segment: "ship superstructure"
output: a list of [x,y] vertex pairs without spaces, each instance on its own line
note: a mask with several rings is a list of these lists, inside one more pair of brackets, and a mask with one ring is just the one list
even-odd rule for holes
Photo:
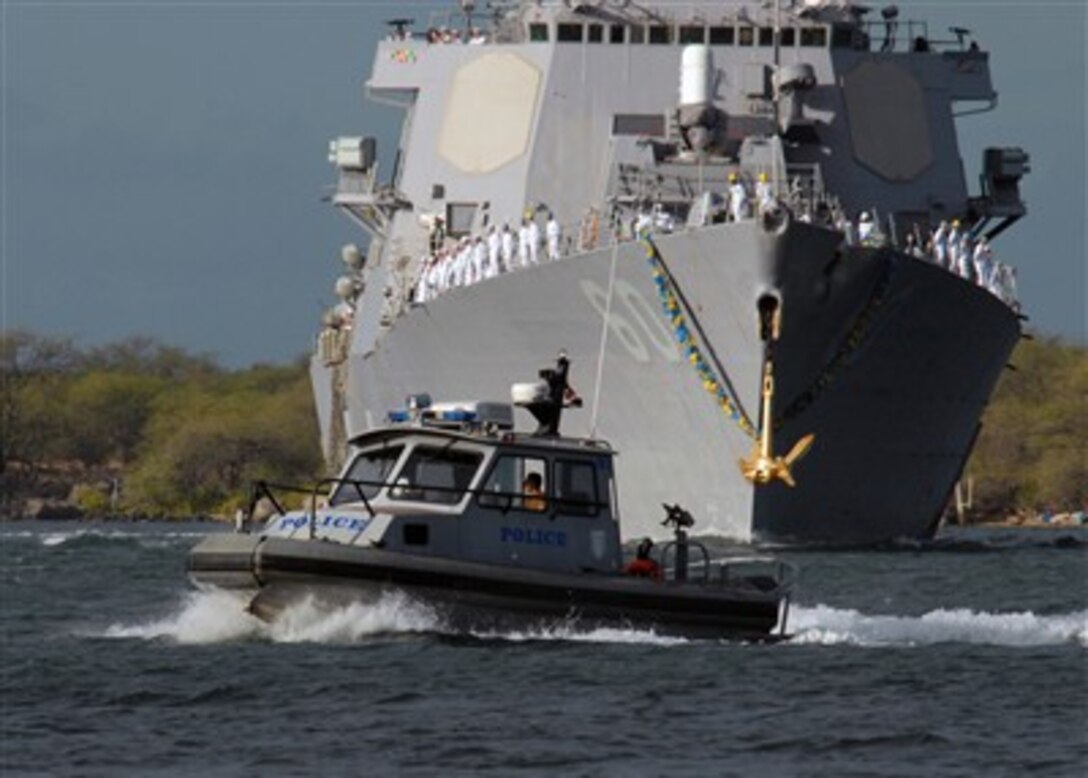
[[1011,266],[994,260],[988,243],[1025,213],[1017,188],[1028,158],[1020,149],[986,149],[978,192],[968,190],[956,137],[956,117],[995,106],[987,54],[962,29],[941,40],[920,23],[901,20],[893,6],[877,12],[851,2],[789,3],[524,2],[507,4],[475,17],[471,3],[420,24],[398,19],[376,52],[368,96],[404,107],[404,121],[393,171],[382,174],[373,138],[339,138],[329,150],[339,176],[332,202],[371,236],[366,256],[347,246],[348,274],[336,284],[343,303],[329,312],[312,368],[326,455],[335,462],[346,454],[346,440],[384,421],[384,412],[421,387],[441,386],[444,394],[502,398],[505,377],[562,348],[595,372],[580,388],[593,405],[578,434],[601,433],[614,441],[625,486],[620,502],[654,505],[681,489],[700,521],[737,538],[855,543],[931,534],[976,437],[980,415],[1020,331]]

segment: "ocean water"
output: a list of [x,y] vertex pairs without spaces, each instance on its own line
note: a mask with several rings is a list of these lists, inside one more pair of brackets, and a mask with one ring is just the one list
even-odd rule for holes
[[1083,530],[959,531],[930,542],[876,551],[785,551],[802,572],[785,642],[771,645],[669,639],[635,631],[447,635],[427,608],[400,598],[323,614],[301,604],[271,627],[252,619],[229,594],[195,592],[184,578],[185,555],[211,525],[7,523],[0,526],[0,776],[66,776],[494,775],[499,776],[1082,776],[1088,773],[1088,534]]

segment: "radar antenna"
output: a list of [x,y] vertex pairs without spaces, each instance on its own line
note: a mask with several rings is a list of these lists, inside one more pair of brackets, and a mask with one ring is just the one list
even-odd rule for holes
[[950,27],[949,31],[957,37],[957,40],[961,50],[965,48],[965,38],[971,34],[971,30],[960,27]]
[[415,24],[415,20],[410,18],[397,18],[390,19],[385,22],[388,26],[392,27],[392,35],[398,40],[407,40],[410,36],[407,27]]

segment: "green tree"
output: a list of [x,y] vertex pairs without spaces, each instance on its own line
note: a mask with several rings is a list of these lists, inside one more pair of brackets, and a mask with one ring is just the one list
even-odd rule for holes
[[126,504],[132,511],[152,515],[177,514],[208,514],[242,503],[252,479],[308,481],[320,468],[316,423],[305,374],[294,379],[278,391],[266,392],[251,388],[232,392],[187,388],[174,394],[158,407],[148,426],[148,436],[139,461],[126,486]]
[[1058,510],[1071,510],[1083,506],[1088,496],[1088,349],[1053,338],[1024,340],[1018,346],[1011,360],[1017,369],[1005,373],[984,416],[982,433],[967,469],[975,477],[981,512],[988,514],[1053,507]]
[[66,392],[65,412],[71,455],[87,466],[103,465],[112,460],[121,463],[130,461],[143,435],[143,429],[151,414],[154,401],[169,385],[168,381],[155,375],[108,371],[99,369],[84,373],[72,381]]

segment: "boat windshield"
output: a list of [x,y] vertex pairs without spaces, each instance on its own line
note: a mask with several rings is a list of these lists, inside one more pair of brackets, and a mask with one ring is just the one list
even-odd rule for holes
[[335,505],[358,501],[364,498],[369,499],[375,498],[401,454],[404,446],[393,446],[360,453],[356,457],[331,496],[329,501],[330,505]]
[[419,446],[413,450],[390,491],[390,496],[394,499],[453,504],[458,503],[472,482],[482,459],[482,454],[476,451],[452,450],[448,447],[442,448]]

